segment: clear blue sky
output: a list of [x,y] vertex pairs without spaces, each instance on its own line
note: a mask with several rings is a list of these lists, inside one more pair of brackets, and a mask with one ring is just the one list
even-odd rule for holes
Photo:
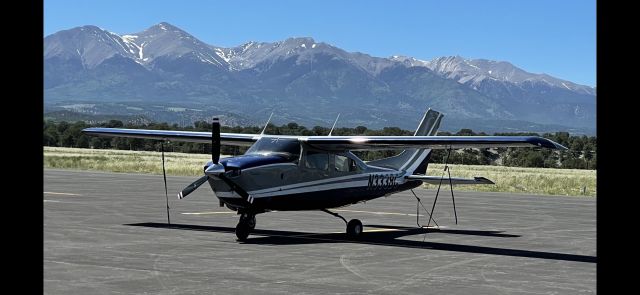
[[276,41],[292,37],[309,36],[320,42],[325,42],[349,51],[358,51],[381,57],[405,55],[423,59],[449,55],[507,61],[530,72],[547,74],[581,84],[596,86],[596,0],[571,0],[551,1],[547,0],[427,1],[365,1],[357,0],[287,1],[281,0],[259,1],[222,1],[108,0],[44,0],[44,33],[48,35],[64,29],[91,24],[119,34],[138,32],[160,22],[165,21],[183,29],[206,43],[218,46],[231,47],[249,41]]

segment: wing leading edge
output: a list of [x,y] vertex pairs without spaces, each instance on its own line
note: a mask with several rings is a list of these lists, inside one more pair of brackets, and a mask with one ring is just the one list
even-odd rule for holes
[[[82,130],[83,133],[94,136],[135,138],[148,139],[178,141],[204,143],[211,143],[212,137],[211,132],[178,131],[166,130],[129,129],[111,128],[87,128]],[[221,140],[221,144],[225,145],[244,146],[251,146],[261,135],[249,134],[227,133],[221,133],[220,136]]]

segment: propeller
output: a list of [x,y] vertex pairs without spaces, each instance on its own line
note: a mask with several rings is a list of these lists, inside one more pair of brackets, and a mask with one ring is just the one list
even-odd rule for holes
[[207,181],[209,177],[214,176],[223,181],[234,191],[240,195],[246,202],[252,203],[248,193],[241,187],[236,184],[225,176],[226,169],[220,162],[219,164],[221,145],[220,128],[219,118],[213,118],[212,123],[212,164],[205,168],[205,175],[186,187],[178,194],[178,198],[182,199],[194,191],[200,186]]
[[219,119],[217,118],[213,118],[212,123],[212,160],[213,164],[218,164],[219,162],[221,145],[220,134],[220,126]]
[[226,171],[224,166],[219,163],[221,146],[220,127],[219,118],[213,118],[212,123],[212,165],[208,166],[206,170],[205,169],[205,174],[209,176],[213,175],[216,176],[220,175]]
[[205,175],[186,187],[180,192],[178,194],[178,199],[182,199],[194,191],[201,185],[208,180],[209,175]]
[[205,175],[197,180],[186,187],[180,192],[178,194],[178,198],[182,199],[194,191],[204,183],[208,180],[209,176],[214,175],[218,176],[226,171],[223,165],[219,163],[220,155],[221,144],[220,135],[220,124],[218,118],[213,118],[212,123],[212,163],[205,171]]

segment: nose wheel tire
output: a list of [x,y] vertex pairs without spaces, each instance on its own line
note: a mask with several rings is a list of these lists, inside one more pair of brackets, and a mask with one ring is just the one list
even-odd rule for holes
[[239,223],[237,224],[235,232],[238,240],[241,241],[245,241],[248,237],[251,231],[255,228],[256,222],[255,215],[250,215],[242,214],[240,218]]
[[360,220],[356,219],[352,219],[347,223],[347,227],[346,231],[348,236],[351,237],[357,237],[361,235],[363,231],[363,226]]
[[250,230],[249,226],[245,223],[240,222],[236,227],[236,228],[235,232],[238,240],[241,241],[245,241],[249,235],[250,231]]
[[250,229],[251,230],[255,229],[256,224],[256,220],[255,215],[251,215],[247,219],[246,218],[247,224]]

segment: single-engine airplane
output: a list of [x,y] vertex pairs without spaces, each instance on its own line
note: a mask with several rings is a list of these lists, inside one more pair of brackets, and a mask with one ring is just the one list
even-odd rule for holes
[[[349,221],[328,209],[346,206],[415,188],[425,183],[442,184],[442,177],[426,175],[428,160],[433,149],[489,148],[502,147],[538,147],[554,149],[567,149],[562,145],[544,138],[532,136],[436,136],[443,114],[429,108],[422,118],[413,136],[301,136],[277,135],[255,134],[220,133],[220,124],[217,118],[212,119],[212,132],[177,131],[109,128],[87,128],[82,131],[93,136],[121,137],[204,143],[212,143],[212,160],[206,163],[203,170],[204,175],[177,194],[181,200],[205,182],[209,183],[220,202],[241,215],[235,231],[238,240],[245,241],[255,227],[257,214],[273,211],[302,210],[320,210],[341,218],[347,225],[346,234],[355,238],[364,231],[361,221],[354,219]],[[352,151],[362,150],[404,150],[395,156],[366,162],[357,157]],[[250,147],[244,155],[220,159],[220,145],[245,146]],[[467,179],[448,177],[449,184],[493,184],[483,176]]]

